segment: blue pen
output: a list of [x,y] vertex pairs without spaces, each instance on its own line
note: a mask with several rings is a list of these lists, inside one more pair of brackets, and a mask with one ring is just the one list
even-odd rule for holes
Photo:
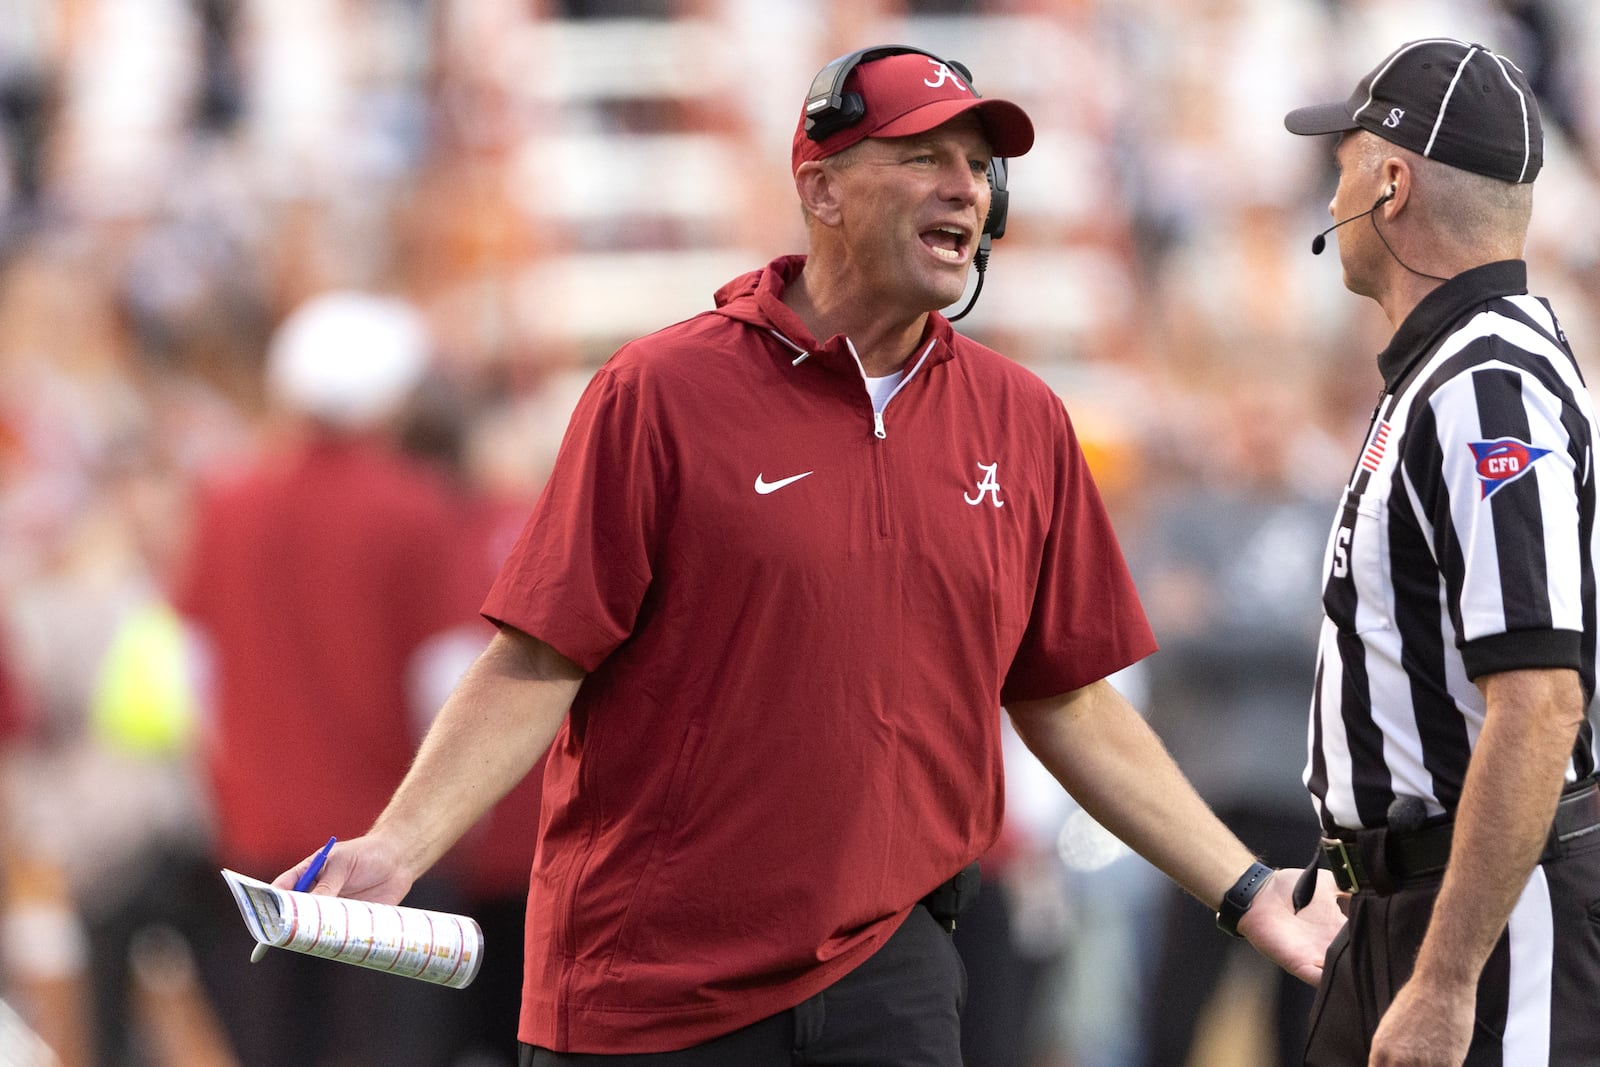
[[[328,841],[314,857],[307,869],[297,881],[293,888],[295,892],[309,892],[314,885],[317,878],[337,840],[336,836],[331,836]],[[252,950],[251,963],[260,962],[269,946],[265,943],[258,943]]]

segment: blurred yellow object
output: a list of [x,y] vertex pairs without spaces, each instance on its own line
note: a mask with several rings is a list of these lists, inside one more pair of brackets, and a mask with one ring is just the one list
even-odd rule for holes
[[193,683],[191,651],[183,624],[169,605],[157,601],[129,615],[114,638],[102,664],[91,708],[91,723],[95,737],[109,749],[143,756],[171,756],[186,750],[194,731],[199,709]]

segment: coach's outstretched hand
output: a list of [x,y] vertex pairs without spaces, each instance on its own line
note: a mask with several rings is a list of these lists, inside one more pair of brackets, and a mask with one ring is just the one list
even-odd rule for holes
[[[341,896],[387,904],[399,904],[410,890],[414,878],[405,872],[399,860],[399,850],[390,846],[381,836],[368,835],[335,844],[310,891],[326,895]],[[280,874],[272,883],[277,889],[292,889],[303,872],[307,870],[315,854],[311,854],[291,869]]]
[[1295,869],[1280,869],[1273,874],[1239,922],[1238,930],[1259,952],[1308,984],[1315,985],[1320,982],[1327,948],[1346,920],[1336,901],[1337,891],[1331,872],[1319,871],[1317,889],[1310,903],[1297,914],[1293,907],[1292,892],[1300,871]]

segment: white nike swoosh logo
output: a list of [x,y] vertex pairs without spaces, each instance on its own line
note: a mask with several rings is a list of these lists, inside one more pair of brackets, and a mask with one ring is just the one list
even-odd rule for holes
[[766,481],[763,475],[758,475],[754,485],[755,490],[758,494],[766,495],[811,475],[814,471],[809,471],[772,482]]

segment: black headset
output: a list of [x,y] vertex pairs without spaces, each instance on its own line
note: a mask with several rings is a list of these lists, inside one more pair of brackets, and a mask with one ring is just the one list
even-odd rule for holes
[[[832,60],[818,72],[806,97],[805,110],[805,128],[807,137],[814,141],[822,141],[843,129],[856,124],[865,117],[866,105],[860,92],[845,92],[844,87],[851,72],[862,63],[901,54],[923,55],[950,68],[961,76],[974,97],[980,96],[972,82],[970,72],[965,65],[911,46],[887,45],[857,50]],[[993,157],[986,174],[991,188],[991,201],[983,229],[985,252],[989,239],[1004,237],[1009,197],[1007,189],[1008,164],[1004,158]]]

